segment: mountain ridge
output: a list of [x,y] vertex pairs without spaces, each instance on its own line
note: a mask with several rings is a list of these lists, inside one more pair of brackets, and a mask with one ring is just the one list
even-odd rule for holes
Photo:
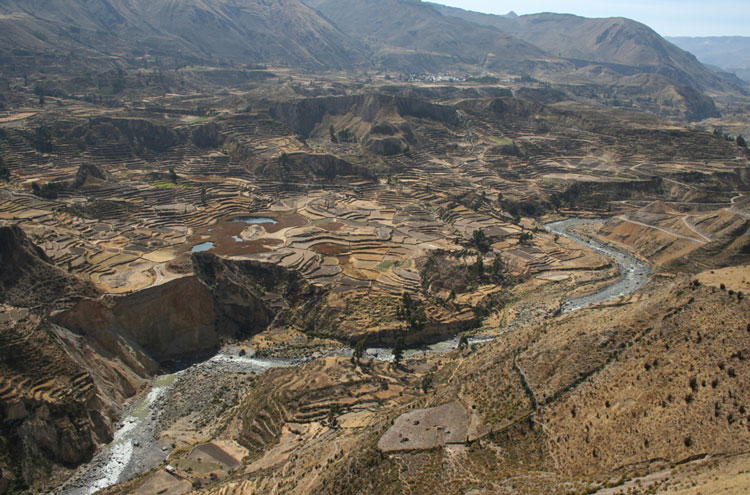
[[447,16],[452,16],[479,24],[493,27],[531,43],[562,58],[609,64],[617,64],[637,68],[642,71],[665,75],[679,83],[693,86],[701,91],[734,90],[746,91],[742,83],[715,72],[702,65],[694,55],[670,43],[649,27],[643,24],[623,17],[601,18],[589,18],[568,14],[543,13],[520,16],[514,18],[474,12],[433,4],[436,10]]
[[6,52],[18,49],[47,52],[78,49],[107,54],[128,55],[145,51],[204,60],[224,59],[237,63],[269,63],[321,69],[335,69],[352,66],[360,61],[366,51],[362,45],[349,37],[298,0],[245,1],[227,0],[164,0],[156,2],[137,0],[54,1],[50,2],[6,0],[0,3],[0,25],[5,33],[0,38]]
[[750,81],[750,37],[736,36],[715,36],[713,37],[666,37],[667,40],[683,49],[695,54],[698,59],[703,63],[711,66],[715,66],[724,71],[733,73],[747,81]]

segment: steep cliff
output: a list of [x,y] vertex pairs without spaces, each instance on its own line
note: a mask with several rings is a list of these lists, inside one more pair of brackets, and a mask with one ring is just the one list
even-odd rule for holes
[[122,404],[144,384],[143,378],[157,369],[143,356],[112,352],[123,344],[112,345],[109,349],[97,340],[74,334],[50,322],[46,316],[51,313],[64,313],[98,295],[93,287],[54,266],[42,250],[33,243],[18,226],[0,227],[0,465],[3,480],[0,485],[15,489],[21,489],[37,480],[45,478],[53,465],[73,467],[90,459],[97,446],[111,439],[113,423],[121,412]]
[[374,124],[380,121],[386,121],[401,120],[405,117],[425,118],[451,125],[459,124],[459,118],[455,108],[449,106],[436,104],[415,98],[372,94],[351,96],[310,98],[291,103],[278,103],[270,109],[273,117],[286,123],[296,132],[305,137],[309,136],[326,115],[332,116],[349,114],[367,123]]
[[77,297],[92,296],[97,292],[92,286],[55,267],[43,251],[32,242],[19,226],[1,226],[0,231],[0,303],[26,308],[34,308],[43,305],[47,307],[58,305]]
[[216,330],[223,335],[252,335],[265,329],[273,322],[279,312],[303,304],[312,299],[317,291],[304,280],[299,274],[276,265],[252,261],[229,260],[221,258],[209,253],[197,253],[192,257],[195,274],[206,286],[210,287],[214,303]]

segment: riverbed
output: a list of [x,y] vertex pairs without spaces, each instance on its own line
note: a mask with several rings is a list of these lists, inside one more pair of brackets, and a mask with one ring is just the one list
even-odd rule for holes
[[92,461],[79,469],[79,473],[66,483],[60,492],[54,492],[63,495],[90,495],[102,489],[133,478],[157,466],[167,458],[173,447],[158,439],[160,411],[167,400],[176,382],[192,371],[210,370],[214,372],[225,372],[259,374],[271,369],[299,365],[299,361],[255,357],[251,355],[241,355],[236,348],[228,347],[209,359],[177,373],[162,375],[154,379],[151,390],[142,398],[131,405],[115,434],[113,441],[96,454]]
[[613,260],[618,267],[621,276],[613,283],[591,294],[570,299],[563,303],[560,311],[564,313],[584,308],[591,305],[631,294],[643,287],[649,281],[651,272],[649,265],[624,251],[596,240],[569,232],[569,227],[584,225],[600,222],[601,220],[569,219],[544,225],[548,232],[568,238]]
[[[114,440],[97,454],[90,463],[80,468],[79,474],[73,477],[59,493],[63,495],[90,495],[97,491],[132,478],[157,466],[169,456],[172,447],[158,440],[159,415],[164,403],[168,400],[174,383],[190,373],[184,370],[176,373],[157,377],[149,393],[132,406],[114,436]],[[649,282],[650,270],[646,263],[615,247],[569,232],[569,227],[593,223],[597,221],[581,219],[569,219],[544,225],[547,231],[568,238],[613,260],[619,268],[620,276],[615,282],[590,294],[570,299],[562,304],[561,312],[569,312],[635,292]],[[261,358],[250,355],[241,355],[236,348],[228,347],[206,361],[194,365],[188,370],[258,374],[273,368],[299,366],[310,359],[292,360]],[[437,354],[450,352],[458,347],[459,337],[421,348],[405,350],[404,358],[415,357],[428,353]],[[391,361],[393,357],[390,348],[369,348],[365,354],[380,361]],[[468,337],[468,345],[477,345],[493,340],[496,336]],[[338,355],[351,355],[351,349],[341,349]]]

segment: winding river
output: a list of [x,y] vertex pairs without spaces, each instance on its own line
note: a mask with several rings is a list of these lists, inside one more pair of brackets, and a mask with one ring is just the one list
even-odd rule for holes
[[[81,468],[77,474],[58,493],[62,495],[91,495],[97,491],[135,477],[157,466],[167,458],[171,451],[171,446],[158,440],[158,422],[161,408],[171,392],[173,384],[189,371],[185,370],[179,372],[155,377],[151,391],[132,405],[121,423],[121,427],[115,432],[113,441],[96,454],[91,462]],[[240,356],[237,349],[226,348],[206,361],[193,365],[193,368],[240,373],[259,374],[273,368],[297,366],[299,361],[259,358],[252,356]]]
[[619,268],[620,276],[617,281],[591,294],[570,299],[562,305],[561,312],[565,313],[586,307],[591,305],[631,294],[644,286],[649,280],[651,271],[647,264],[624,251],[590,238],[585,237],[569,232],[570,227],[590,224],[599,222],[602,220],[569,219],[545,225],[545,229],[551,233],[563,236],[597,252],[601,253],[615,262]]
[[[63,495],[90,495],[102,489],[135,477],[157,466],[168,457],[172,448],[158,440],[158,421],[161,408],[170,395],[173,385],[186,371],[157,377],[149,393],[131,406],[127,415],[114,435],[114,440],[93,457],[90,463],[80,468],[79,473],[68,482],[59,493]],[[633,293],[648,282],[650,273],[648,265],[623,251],[595,240],[568,232],[569,227],[596,222],[583,219],[570,219],[544,225],[547,232],[563,236],[610,258],[617,264],[621,275],[617,281],[591,294],[571,299],[562,304],[561,312],[569,312],[594,304]],[[222,370],[252,374],[259,374],[273,368],[298,366],[307,360],[289,360],[267,359],[250,356],[239,356],[236,349],[229,348],[221,351],[209,360],[193,365],[201,369]],[[406,357],[429,353],[444,353],[454,350],[458,345],[458,337],[419,349],[410,349],[405,352]],[[381,361],[392,361],[391,348],[369,348],[366,354]],[[496,337],[472,337],[468,339],[468,344],[480,344],[494,339]],[[342,350],[341,354],[351,354],[351,350]]]

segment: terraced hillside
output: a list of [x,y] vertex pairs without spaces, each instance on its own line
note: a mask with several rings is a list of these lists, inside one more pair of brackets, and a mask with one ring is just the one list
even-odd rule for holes
[[[75,480],[85,479],[91,455],[114,434],[126,398],[140,397],[152,376],[182,369],[147,412],[150,440],[171,464],[107,481],[111,493],[248,493],[298,488],[300,493],[431,492],[439,485],[457,491],[533,493],[593,490],[693,460],[700,454],[735,456],[744,452],[742,377],[744,280],[720,281],[724,268],[747,263],[748,150],[717,132],[683,127],[647,115],[549,98],[539,83],[399,84],[379,73],[357,82],[342,74],[315,75],[283,69],[228,85],[232,69],[222,76],[227,90],[194,91],[190,85],[214,72],[204,68],[189,71],[182,90],[177,73],[163,76],[170,90],[126,91],[110,106],[85,97],[49,96],[44,106],[25,92],[0,119],[3,180],[0,184],[0,218],[21,245],[2,241],[3,353],[0,360],[0,402],[3,408],[2,471],[13,491],[53,489],[84,463]],[[543,230],[546,222],[572,216],[604,219],[578,229],[646,260],[656,274],[645,290],[562,314],[564,301],[605,288],[619,276],[615,263],[583,244]],[[406,358],[390,365],[391,348],[406,346]],[[257,376],[257,367],[284,367]],[[202,362],[228,343],[230,350]],[[714,403],[720,414],[707,424]],[[151,76],[126,73],[133,81]],[[41,478],[38,463],[51,473]]]

